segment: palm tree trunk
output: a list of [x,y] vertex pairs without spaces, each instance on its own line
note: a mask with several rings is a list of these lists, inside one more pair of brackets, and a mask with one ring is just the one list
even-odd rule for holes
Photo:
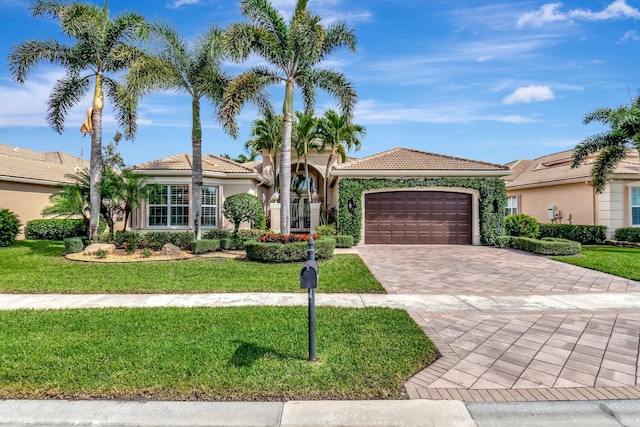
[[93,133],[91,137],[90,164],[90,217],[89,238],[92,240],[96,238],[98,234],[101,205],[101,198],[100,185],[102,178],[102,147],[101,143],[102,135],[102,109],[94,109],[92,113]]
[[310,204],[311,202],[311,193],[309,177],[309,172],[307,158],[307,148],[305,145],[304,163],[305,161],[305,181],[307,189],[308,201]]
[[328,159],[328,160],[325,172],[324,195],[324,214],[325,224],[328,224],[329,217],[328,214],[328,191],[329,181],[328,177],[329,177],[330,168],[332,161],[334,157],[333,153],[331,153]]
[[202,133],[200,117],[200,104],[198,100],[194,100],[192,104],[192,115],[193,119],[192,138],[192,148],[193,152],[192,159],[192,208],[194,224],[194,236],[195,240],[200,240],[201,236],[201,218],[203,174],[202,167]]
[[290,199],[291,177],[291,149],[293,110],[294,80],[290,79],[286,82],[285,99],[283,105],[283,128],[280,165],[281,219],[280,217],[281,233],[286,235],[290,234]]

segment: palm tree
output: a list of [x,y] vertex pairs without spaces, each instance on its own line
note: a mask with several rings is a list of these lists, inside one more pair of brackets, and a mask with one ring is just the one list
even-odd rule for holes
[[[287,25],[283,17],[268,0],[241,0],[241,12],[252,23],[235,23],[228,28],[225,38],[225,44],[232,58],[237,61],[244,61],[253,53],[260,55],[269,65],[252,67],[234,79],[225,94],[224,102],[219,115],[225,129],[233,138],[237,137],[238,129],[236,118],[246,101],[256,101],[256,95],[267,86],[284,84],[285,92],[283,107],[283,128],[280,167],[280,190],[289,189],[291,178],[291,137],[292,133],[294,88],[297,84],[301,89],[305,110],[312,111],[316,100],[316,88],[321,88],[338,100],[344,116],[350,119],[356,100],[356,94],[351,84],[342,73],[317,67],[336,49],[345,46],[355,51],[356,39],[353,31],[343,22],[333,23],[325,27],[320,24],[320,17],[307,10],[308,0],[297,0],[295,11]],[[290,229],[290,191],[281,191],[281,233],[289,234]],[[269,107],[263,104],[258,105],[264,109]]]
[[119,190],[119,198],[123,204],[124,216],[124,224],[123,231],[127,231],[127,225],[132,226],[132,215],[133,209],[140,208],[142,200],[149,200],[159,187],[158,185],[149,183],[150,177],[140,175],[135,173],[131,169],[127,168],[122,170],[120,175],[121,179],[121,184]]
[[283,115],[275,115],[269,111],[265,111],[262,118],[258,118],[254,120],[251,130],[251,139],[245,143],[245,149],[252,157],[255,153],[262,152],[266,152],[272,165],[273,177],[273,184],[276,191],[278,190],[277,179],[278,175],[277,158],[280,153],[280,149],[282,141],[282,137]]
[[133,136],[135,130],[126,93],[118,83],[108,76],[127,69],[140,52],[133,44],[144,27],[144,18],[137,14],[129,13],[117,16],[111,21],[106,0],[102,9],[92,4],[73,3],[66,4],[59,0],[35,0],[31,8],[34,17],[48,16],[59,21],[62,34],[76,40],[75,44],[69,46],[53,40],[29,40],[14,47],[8,58],[10,71],[14,80],[21,84],[25,82],[29,74],[37,64],[43,62],[63,66],[66,70],[66,75],[57,81],[49,97],[47,121],[56,132],[63,133],[65,119],[70,109],[80,101],[93,84],[94,91],[92,107],[88,110],[87,119],[80,130],[91,135],[90,180],[90,239],[96,235],[99,221],[101,200],[99,185],[102,179],[102,118],[105,92],[112,103],[118,120],[128,138]]
[[636,149],[640,155],[640,93],[632,101],[631,106],[623,105],[616,109],[606,108],[599,108],[587,114],[583,120],[584,125],[596,121],[611,126],[609,131],[591,136],[579,143],[574,150],[572,167],[575,168],[581,165],[588,156],[594,153],[599,153],[597,159],[592,168],[592,184],[597,193],[602,193],[605,189],[607,181],[617,166],[629,153],[629,149]]
[[167,90],[189,95],[192,101],[192,130],[191,134],[192,150],[192,204],[191,208],[194,222],[194,236],[197,241],[201,236],[201,214],[203,175],[202,166],[202,148],[201,99],[206,97],[215,107],[222,102],[224,90],[230,80],[220,68],[222,55],[221,44],[221,31],[213,26],[191,46],[172,28],[164,23],[151,26],[151,35],[154,36],[155,51],[140,58],[132,65],[127,76],[127,87],[136,99],[152,92]]
[[49,198],[50,205],[44,208],[40,213],[44,216],[61,217],[68,218],[81,216],[86,227],[88,228],[90,220],[89,216],[90,212],[88,187],[78,185],[81,179],[80,175],[66,175],[68,178],[72,178],[77,183],[63,185],[58,192],[50,195]]
[[297,120],[294,124],[292,139],[292,144],[296,150],[298,158],[298,164],[301,157],[303,158],[305,171],[305,180],[309,202],[311,202],[311,192],[309,176],[308,161],[308,153],[309,149],[318,149],[320,141],[319,118],[315,117],[313,113],[306,113],[296,112],[296,116]]
[[328,211],[328,182],[330,169],[336,156],[339,154],[343,163],[346,159],[346,153],[352,149],[359,150],[361,146],[361,137],[366,136],[366,129],[360,125],[350,123],[347,117],[343,116],[332,110],[327,110],[320,123],[320,132],[322,141],[321,152],[329,151],[329,155],[325,172],[324,201],[325,205],[324,209],[326,218]]

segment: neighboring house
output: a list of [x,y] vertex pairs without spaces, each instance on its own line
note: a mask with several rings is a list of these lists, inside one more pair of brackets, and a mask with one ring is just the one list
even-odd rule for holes
[[591,171],[596,157],[590,158],[578,168],[571,168],[572,160],[572,150],[547,155],[534,160],[519,160],[506,164],[514,173],[505,178],[507,190],[507,214],[523,213],[531,216],[543,223],[556,223],[598,225],[607,226],[607,238],[612,238],[617,228],[640,226],[640,186],[639,161],[637,152],[630,152],[629,156],[619,164],[602,194],[596,194],[591,184]]
[[89,167],[89,161],[60,152],[39,152],[18,147],[0,144],[0,208],[6,208],[16,213],[24,226],[27,221],[42,218],[41,212],[43,208],[49,205],[49,196],[57,192],[60,185],[74,182],[67,175],[77,173],[83,169]]

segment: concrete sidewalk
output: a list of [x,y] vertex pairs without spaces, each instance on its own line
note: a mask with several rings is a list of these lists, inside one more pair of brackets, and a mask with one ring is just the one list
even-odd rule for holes
[[50,401],[7,400],[0,402],[0,426],[44,426],[161,427],[267,426],[280,427],[384,426],[423,427],[541,427],[546,426],[605,427],[640,426],[640,401],[539,402],[513,403],[465,403],[458,401],[435,401],[423,400],[401,401],[302,401],[278,402],[159,402],[85,401]]
[[[585,293],[510,295],[499,295],[495,294],[479,295],[419,294],[338,294],[316,293],[316,305],[323,306],[352,307],[356,308],[373,307],[387,307],[419,312],[436,312],[440,313],[453,312],[478,313],[494,312],[550,312],[615,311],[640,310],[640,292],[615,293],[593,292]],[[300,306],[308,304],[307,293],[225,293],[223,294],[0,294],[0,310],[33,309],[101,308],[105,307],[219,307],[242,306]]]

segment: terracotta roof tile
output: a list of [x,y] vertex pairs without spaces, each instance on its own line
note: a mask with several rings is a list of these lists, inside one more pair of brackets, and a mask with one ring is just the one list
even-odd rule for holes
[[485,170],[489,171],[504,170],[509,170],[506,166],[484,162],[449,156],[402,148],[397,148],[359,159],[347,162],[336,167],[335,170],[388,171],[409,170],[457,171],[480,171]]
[[[583,164],[576,168],[571,168],[572,160],[572,150],[551,154],[532,160],[526,160],[513,162],[507,165],[515,172],[515,176],[506,182],[507,189],[511,189],[524,186],[531,186],[558,183],[582,179],[587,180],[591,180],[591,172],[594,162],[593,158],[588,159]],[[624,175],[637,175],[639,170],[639,162],[637,153],[631,152],[629,156],[619,164],[614,173]]]
[[57,183],[70,183],[74,181],[67,177],[68,174],[76,174],[84,168],[89,168],[89,161],[60,152],[40,152],[23,148],[0,144],[0,179],[5,176],[5,179],[19,179],[36,180]]
[[[134,170],[146,170],[169,171],[192,170],[192,155],[184,153],[140,164],[133,167]],[[209,154],[202,154],[202,163],[203,171],[229,173],[256,173],[255,169],[225,158]]]

